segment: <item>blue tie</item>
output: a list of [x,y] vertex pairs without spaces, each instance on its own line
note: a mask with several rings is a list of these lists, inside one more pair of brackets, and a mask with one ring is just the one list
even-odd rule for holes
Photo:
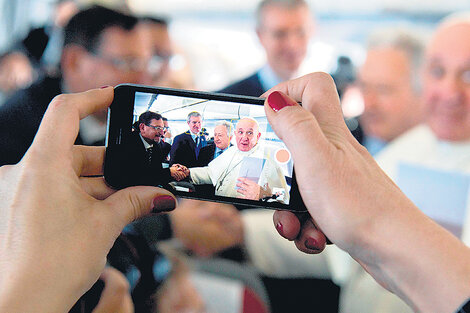
[[200,136],[196,137],[196,147],[195,151],[196,155],[196,160],[198,157],[199,153],[202,146],[201,141],[199,137]]

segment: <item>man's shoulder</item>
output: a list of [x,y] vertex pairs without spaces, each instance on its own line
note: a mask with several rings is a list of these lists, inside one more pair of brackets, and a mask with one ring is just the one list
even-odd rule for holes
[[422,124],[414,127],[403,134],[391,142],[375,156],[376,161],[385,172],[391,176],[394,176],[395,171],[395,167],[399,161],[416,162],[421,162],[435,142],[436,139],[431,130],[427,125]]
[[401,135],[389,143],[382,151],[378,153],[377,158],[378,159],[388,155],[393,154],[399,151],[408,152],[413,152],[421,150],[431,142],[435,141],[435,137],[432,132],[427,125],[422,124],[414,127]]
[[234,94],[241,95],[258,97],[266,91],[262,87],[257,71],[255,73],[249,76],[227,86],[219,91],[218,92],[230,94]]
[[191,136],[189,132],[190,131],[186,131],[186,132],[180,134],[176,136],[175,136],[174,140],[173,144],[174,143],[181,140],[186,139]]
[[30,87],[18,91],[5,101],[5,103],[2,107],[2,111],[10,111],[25,108],[29,110],[45,112],[50,101],[56,96],[61,93],[60,78],[48,77],[47,76],[32,84]]
[[210,144],[208,145],[207,145],[201,148],[200,153],[204,152],[202,151],[208,151],[206,152],[213,151],[214,151],[216,146],[214,145],[216,144]]

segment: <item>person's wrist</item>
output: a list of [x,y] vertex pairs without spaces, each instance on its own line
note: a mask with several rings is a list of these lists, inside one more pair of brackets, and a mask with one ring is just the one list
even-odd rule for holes
[[[40,277],[38,270],[31,270],[33,266],[26,269],[27,270],[8,271],[8,275],[2,275],[0,287],[0,312],[18,313],[27,312],[49,313],[60,312],[67,312],[86,290],[82,290],[81,284],[68,281],[63,285],[59,279],[51,279],[48,277]],[[43,274],[52,270],[42,269]],[[24,301],[26,295],[28,300]]]

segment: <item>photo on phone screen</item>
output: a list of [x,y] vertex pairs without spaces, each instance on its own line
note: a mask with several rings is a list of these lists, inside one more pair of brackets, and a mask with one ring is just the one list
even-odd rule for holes
[[291,154],[285,145],[276,135],[267,120],[264,110],[263,99],[257,98],[160,88],[150,88],[131,85],[116,86],[114,101],[110,108],[105,169],[105,178],[111,186],[119,188],[135,185],[148,185],[161,186],[182,197],[231,203],[303,211],[304,207],[299,204],[300,199],[295,182]]

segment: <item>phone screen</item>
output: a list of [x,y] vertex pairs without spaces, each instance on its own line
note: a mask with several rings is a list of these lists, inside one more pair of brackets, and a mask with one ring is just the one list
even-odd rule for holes
[[160,88],[150,88],[131,85],[116,86],[115,99],[110,109],[105,170],[105,177],[110,185],[120,188],[135,185],[152,185],[164,187],[179,196],[197,199],[217,201],[254,206],[303,211],[294,178],[292,157],[286,146],[276,135],[267,120],[264,110],[264,99],[238,96]]

